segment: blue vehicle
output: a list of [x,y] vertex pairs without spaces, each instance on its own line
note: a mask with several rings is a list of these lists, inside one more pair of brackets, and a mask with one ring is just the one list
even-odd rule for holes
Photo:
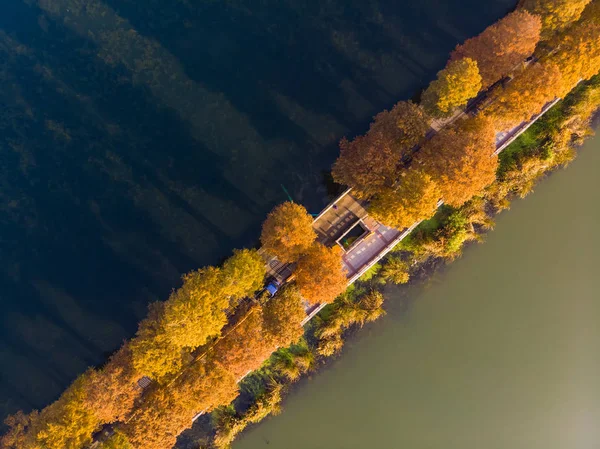
[[281,286],[281,283],[275,279],[273,279],[267,284],[266,288],[267,292],[272,296],[274,296],[277,292]]

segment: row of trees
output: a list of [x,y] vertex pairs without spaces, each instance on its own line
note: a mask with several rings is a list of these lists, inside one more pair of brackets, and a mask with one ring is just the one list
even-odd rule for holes
[[[303,207],[293,203],[284,203],[273,210],[264,223],[261,240],[266,251],[283,261],[296,264],[296,285],[282,290],[273,300],[255,305],[230,323],[226,312],[247,296],[252,296],[264,284],[265,264],[256,250],[239,250],[220,267],[205,267],[184,276],[183,283],[165,302],[153,304],[132,341],[125,344],[101,369],[91,369],[75,381],[56,402],[39,412],[18,413],[7,420],[10,429],[0,440],[2,449],[81,449],[91,442],[92,434],[107,423],[125,423],[103,448],[168,449],[180,432],[190,426],[193,415],[228,403],[238,394],[237,381],[249,371],[254,370],[278,347],[288,346],[302,335],[300,323],[305,316],[303,303],[329,303],[347,287],[338,249],[328,248],[317,242],[311,218]],[[352,187],[357,196],[370,200],[370,212],[384,223],[402,228],[433,215],[441,198],[448,205],[459,206],[490,184],[496,177],[495,134],[537,114],[547,102],[568,92],[582,79],[588,79],[600,71],[600,21],[598,0],[523,0],[518,10],[455,49],[446,68],[423,94],[422,105],[404,101],[377,115],[366,135],[340,142],[341,154],[333,169],[334,180]],[[494,87],[490,94],[489,103],[482,114],[457,121],[432,137],[428,135],[432,118],[447,118],[476,95],[508,75],[512,79]],[[352,320],[370,320],[380,309],[382,298],[376,294],[365,297]],[[136,381],[145,374],[158,382],[143,397]],[[322,334],[324,354],[336,345],[333,332]],[[535,62],[522,64],[537,49]],[[346,324],[332,321],[332,329],[342,329]],[[540,41],[551,51],[540,51]]]
[[[497,132],[509,130],[539,114],[548,103],[567,94],[582,80],[588,79],[600,71],[600,22],[598,1],[569,2],[566,8],[561,0],[522,1],[520,8],[454,50],[446,67],[422,94],[421,105],[401,101],[392,110],[378,114],[366,134],[351,141],[342,139],[340,156],[333,167],[333,177],[337,182],[351,186],[355,195],[370,201],[369,213],[385,224],[401,229],[434,215],[440,200],[456,208],[480,193],[495,179],[498,159],[494,156]],[[480,93],[486,90],[483,110],[477,114],[459,118],[431,137],[427,135],[432,120],[449,118]]]
[[[272,299],[263,304],[256,304],[233,322],[228,322],[226,310],[233,310],[243,297],[251,297],[263,286],[266,273],[265,261],[256,250],[238,250],[219,267],[205,267],[184,275],[182,286],[171,293],[168,301],[150,304],[148,316],[140,323],[136,336],[126,344],[99,370],[91,369],[75,381],[58,400],[40,412],[20,413],[6,420],[11,430],[0,440],[2,449],[80,449],[90,443],[93,433],[106,424],[127,422],[118,433],[105,443],[106,448],[127,443],[131,448],[160,449],[172,446],[178,434],[190,426],[194,415],[230,403],[238,394],[237,381],[247,373],[258,368],[278,347],[287,347],[303,335],[301,324],[306,315],[304,303],[330,302],[346,288],[347,280],[342,268],[339,250],[328,248],[317,242],[311,217],[304,208],[289,201],[276,207],[265,221],[261,237],[266,251],[284,261],[296,263],[296,283],[283,289]],[[145,375],[158,382],[143,396],[136,382]]]

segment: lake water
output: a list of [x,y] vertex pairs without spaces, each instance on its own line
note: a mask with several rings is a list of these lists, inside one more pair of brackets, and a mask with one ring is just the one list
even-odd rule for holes
[[432,277],[428,283],[387,291],[387,317],[360,332],[331,366],[302,384],[285,400],[283,413],[250,430],[234,445],[234,449],[439,449],[598,449],[600,442],[600,238],[597,227],[600,220],[600,137],[586,144],[578,159],[568,168],[555,173],[524,200],[515,202],[510,210],[499,217],[496,230],[489,234],[484,245],[471,246],[460,259]]
[[326,171],[336,156],[338,139],[364,132],[371,116],[422,88],[443,65],[453,45],[482,30],[514,6],[517,0],[335,0],[313,1],[283,0],[4,0],[0,2],[0,144],[0,417],[19,408],[41,407],[55,398],[85,367],[99,363],[133,333],[149,302],[166,297],[184,271],[221,261],[235,247],[255,244],[264,215],[277,203],[287,199],[282,183],[294,198],[316,213],[327,200]]

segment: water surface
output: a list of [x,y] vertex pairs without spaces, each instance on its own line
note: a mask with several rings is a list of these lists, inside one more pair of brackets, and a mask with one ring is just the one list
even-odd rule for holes
[[134,331],[150,300],[165,299],[184,271],[218,262],[235,248],[256,243],[261,220],[273,205],[287,199],[281,185],[314,213],[327,201],[324,174],[337,154],[336,141],[363,132],[371,116],[398,100],[410,97],[440,70],[454,44],[482,30],[513,7],[517,0],[366,0],[299,1],[295,0],[4,0],[0,2],[0,256],[0,417],[11,411],[45,406],[88,366],[98,364]]
[[485,244],[469,248],[462,258],[424,284],[387,291],[388,315],[353,338],[339,359],[308,382],[303,382],[284,403],[284,413],[246,432],[234,449],[595,449],[600,442],[600,300],[598,285],[600,261],[600,177],[600,137],[589,142],[572,166],[555,174],[538,186],[534,194],[513,204],[511,210],[502,214]]

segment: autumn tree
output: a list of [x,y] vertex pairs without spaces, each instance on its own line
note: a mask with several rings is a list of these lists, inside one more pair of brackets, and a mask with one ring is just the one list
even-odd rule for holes
[[39,416],[40,428],[35,435],[35,439],[39,446],[32,446],[33,448],[54,449],[79,449],[92,442],[92,434],[98,429],[100,422],[91,409],[86,405],[86,390],[85,385],[88,380],[87,376],[83,375],[78,378],[61,396],[58,400],[41,411]]
[[132,356],[132,360],[135,371],[141,376],[148,376],[156,380],[162,380],[166,376],[178,372],[182,366],[182,349],[172,344],[165,329],[165,324],[164,311],[165,303],[156,302],[149,305],[149,315],[140,323],[135,337],[131,340],[130,345]]
[[559,37],[556,49],[549,57],[549,61],[557,65],[561,73],[563,81],[563,88],[562,95],[566,95],[571,90],[582,80],[587,80],[591,78],[600,71],[600,22],[588,21],[584,21],[573,25]]
[[271,300],[264,305],[263,310],[264,329],[266,334],[272,339],[277,347],[286,347],[298,341],[302,336],[304,332],[301,323],[306,316],[301,295],[295,285],[290,285],[280,290]]
[[450,61],[446,68],[437,74],[437,79],[431,83],[426,91],[422,95],[421,103],[427,113],[435,117],[449,117],[458,108],[465,106],[470,99],[476,97],[482,86],[482,79],[477,64],[473,59],[468,58],[464,58]]
[[224,286],[227,295],[233,299],[236,300],[251,296],[259,289],[263,286],[266,271],[265,262],[261,257],[256,250],[244,249],[242,250],[234,250],[233,256],[226,260],[222,267],[222,274]]
[[408,263],[404,261],[400,258],[395,256],[391,256],[386,262],[381,270],[380,275],[386,282],[391,282],[395,284],[403,284],[408,282],[410,278],[409,271],[409,267]]
[[123,426],[122,431],[131,445],[135,449],[162,449],[172,447],[175,443],[178,435],[191,426],[193,417],[201,411],[209,412],[218,406],[229,403],[237,396],[238,388],[235,378],[221,366],[213,362],[197,362],[171,385],[157,388],[150,392],[127,424]]
[[222,338],[215,346],[210,357],[223,365],[223,367],[233,374],[236,379],[240,378],[250,371],[257,370],[276,348],[276,345],[271,338],[265,338],[265,332],[263,322],[263,310],[261,306],[256,305],[227,333]]
[[434,136],[425,144],[417,155],[416,162],[420,169],[429,174],[439,187],[442,194],[442,198],[447,204],[459,206],[481,191],[495,179],[497,164],[497,157],[493,155],[495,148],[495,130],[491,120],[483,117],[476,117],[462,120],[452,126],[444,129]]
[[84,403],[88,409],[92,410],[94,414],[101,423],[113,423],[124,419],[133,408],[135,400],[139,397],[141,391],[136,382],[139,377],[134,371],[130,347],[126,344],[113,355],[101,370],[89,370],[87,380],[84,385],[85,391]]
[[555,33],[563,30],[571,24],[579,19],[582,13],[591,0],[521,0],[520,7],[541,18],[542,26],[542,36],[545,40],[550,37]]
[[535,115],[540,113],[545,105],[560,96],[563,89],[561,73],[557,66],[551,63],[535,63],[523,69],[509,82],[504,86],[497,89],[492,95],[492,103],[485,110],[485,114],[492,119],[497,130],[508,130],[521,123],[529,120]]
[[315,243],[302,257],[298,262],[296,270],[296,282],[303,297],[312,304],[326,303],[330,303],[341,293],[346,289],[348,282],[342,266],[342,249],[338,246],[328,248],[319,243]]
[[455,49],[451,56],[450,61],[457,61],[467,57],[476,61],[482,78],[483,87],[488,87],[505,76],[511,73],[514,68],[533,53],[540,38],[541,24],[540,18],[520,9],[508,15],[486,29],[478,36],[470,39]]
[[303,252],[309,248],[316,238],[316,233],[312,226],[313,220],[304,207],[292,202],[286,202],[277,206],[272,210],[263,224],[261,238],[261,242],[264,248],[268,253],[273,255],[283,262],[292,262],[297,260]]
[[351,141],[344,139],[340,142],[340,156],[334,164],[332,170],[333,177],[336,182],[352,187],[354,195],[363,198],[368,198],[377,193],[386,186],[392,185],[395,181],[402,157],[410,154],[413,148],[423,140],[429,128],[429,124],[426,116],[420,107],[411,102],[399,102],[389,111],[383,111],[375,117],[366,135],[357,137]]
[[422,220],[430,218],[434,214],[441,196],[440,189],[430,176],[421,170],[411,168],[402,174],[396,186],[379,194],[369,203],[368,210],[370,215],[387,226],[403,229],[409,227]]

